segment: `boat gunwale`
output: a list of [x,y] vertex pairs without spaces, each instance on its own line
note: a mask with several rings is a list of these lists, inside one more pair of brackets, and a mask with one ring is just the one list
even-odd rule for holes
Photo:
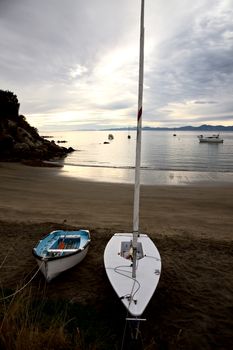
[[36,249],[34,248],[32,249],[32,253],[34,257],[42,261],[49,261],[61,259],[67,258],[71,256],[76,255],[80,253],[88,247],[89,244],[90,246],[90,238],[82,248],[79,248],[74,252],[69,253],[65,255],[56,256],[52,257],[47,257],[41,256],[36,253]]
[[68,253],[65,255],[56,256],[50,257],[45,257],[37,254],[36,249],[41,242],[46,238],[55,233],[61,231],[66,232],[68,231],[62,230],[55,230],[44,236],[40,239],[32,250],[32,253],[34,257],[42,261],[50,261],[69,257],[77,254],[80,253],[87,248],[87,247],[90,243],[91,242],[90,231],[85,229],[81,229],[77,230],[72,230],[74,233],[74,231],[77,232],[82,231],[86,232],[88,237],[86,242],[81,248],[77,248],[77,250],[73,252]]

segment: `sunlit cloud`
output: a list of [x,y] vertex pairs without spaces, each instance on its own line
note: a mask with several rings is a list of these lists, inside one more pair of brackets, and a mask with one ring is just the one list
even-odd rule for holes
[[75,78],[81,76],[88,71],[87,67],[83,66],[79,64],[78,64],[73,68],[71,69],[69,73],[71,78]]

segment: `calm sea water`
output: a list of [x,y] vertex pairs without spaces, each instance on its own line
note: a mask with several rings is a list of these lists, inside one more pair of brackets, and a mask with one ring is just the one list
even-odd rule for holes
[[[220,133],[224,140],[224,144],[207,144],[199,143],[197,136],[201,132],[178,132],[174,137],[172,131],[142,131],[141,179],[142,184],[182,184],[199,181],[233,181],[233,132]],[[136,132],[130,131],[131,140],[127,138],[128,131],[74,131],[72,132],[60,132],[52,133],[55,141],[62,140],[68,141],[64,146],[71,146],[77,150],[66,157],[64,163],[63,174],[98,181],[104,181],[132,183],[134,180],[134,172],[136,141]],[[114,138],[111,142],[108,139],[109,132],[113,134]],[[110,144],[103,144],[106,140]]]

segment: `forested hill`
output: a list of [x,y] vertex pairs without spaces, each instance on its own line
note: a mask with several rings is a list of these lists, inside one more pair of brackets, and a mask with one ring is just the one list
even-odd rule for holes
[[233,126],[214,125],[210,125],[204,124],[203,125],[195,127],[193,126],[186,126],[174,128],[155,128],[145,127],[144,130],[167,130],[186,131],[224,131],[233,131]]
[[50,160],[56,157],[63,157],[74,150],[71,148],[67,148],[56,145],[54,141],[45,140],[44,138],[40,136],[36,128],[32,127],[26,120],[25,116],[19,114],[19,109],[20,105],[17,97],[13,92],[9,91],[0,90],[0,160],[5,161],[37,160]]
[[[210,125],[204,124],[205,125],[197,126],[198,127],[190,126],[186,126],[173,128],[165,127],[143,127],[142,129],[146,131],[171,131],[208,131],[213,132],[217,131],[221,132],[226,131],[233,131],[233,126],[214,125]],[[115,131],[119,130],[136,130],[136,127],[132,128],[117,128],[105,129],[107,130],[111,130]]]

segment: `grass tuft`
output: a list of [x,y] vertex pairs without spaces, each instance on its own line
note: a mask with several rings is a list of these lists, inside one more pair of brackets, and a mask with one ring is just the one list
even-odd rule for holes
[[100,321],[98,329],[96,329],[98,314],[90,307],[70,303],[63,300],[50,300],[45,297],[36,297],[32,292],[31,288],[24,289],[24,291],[5,301],[0,303],[0,350],[39,350],[43,349],[50,350],[86,350],[109,349],[109,346],[106,341],[107,324],[105,327]]

